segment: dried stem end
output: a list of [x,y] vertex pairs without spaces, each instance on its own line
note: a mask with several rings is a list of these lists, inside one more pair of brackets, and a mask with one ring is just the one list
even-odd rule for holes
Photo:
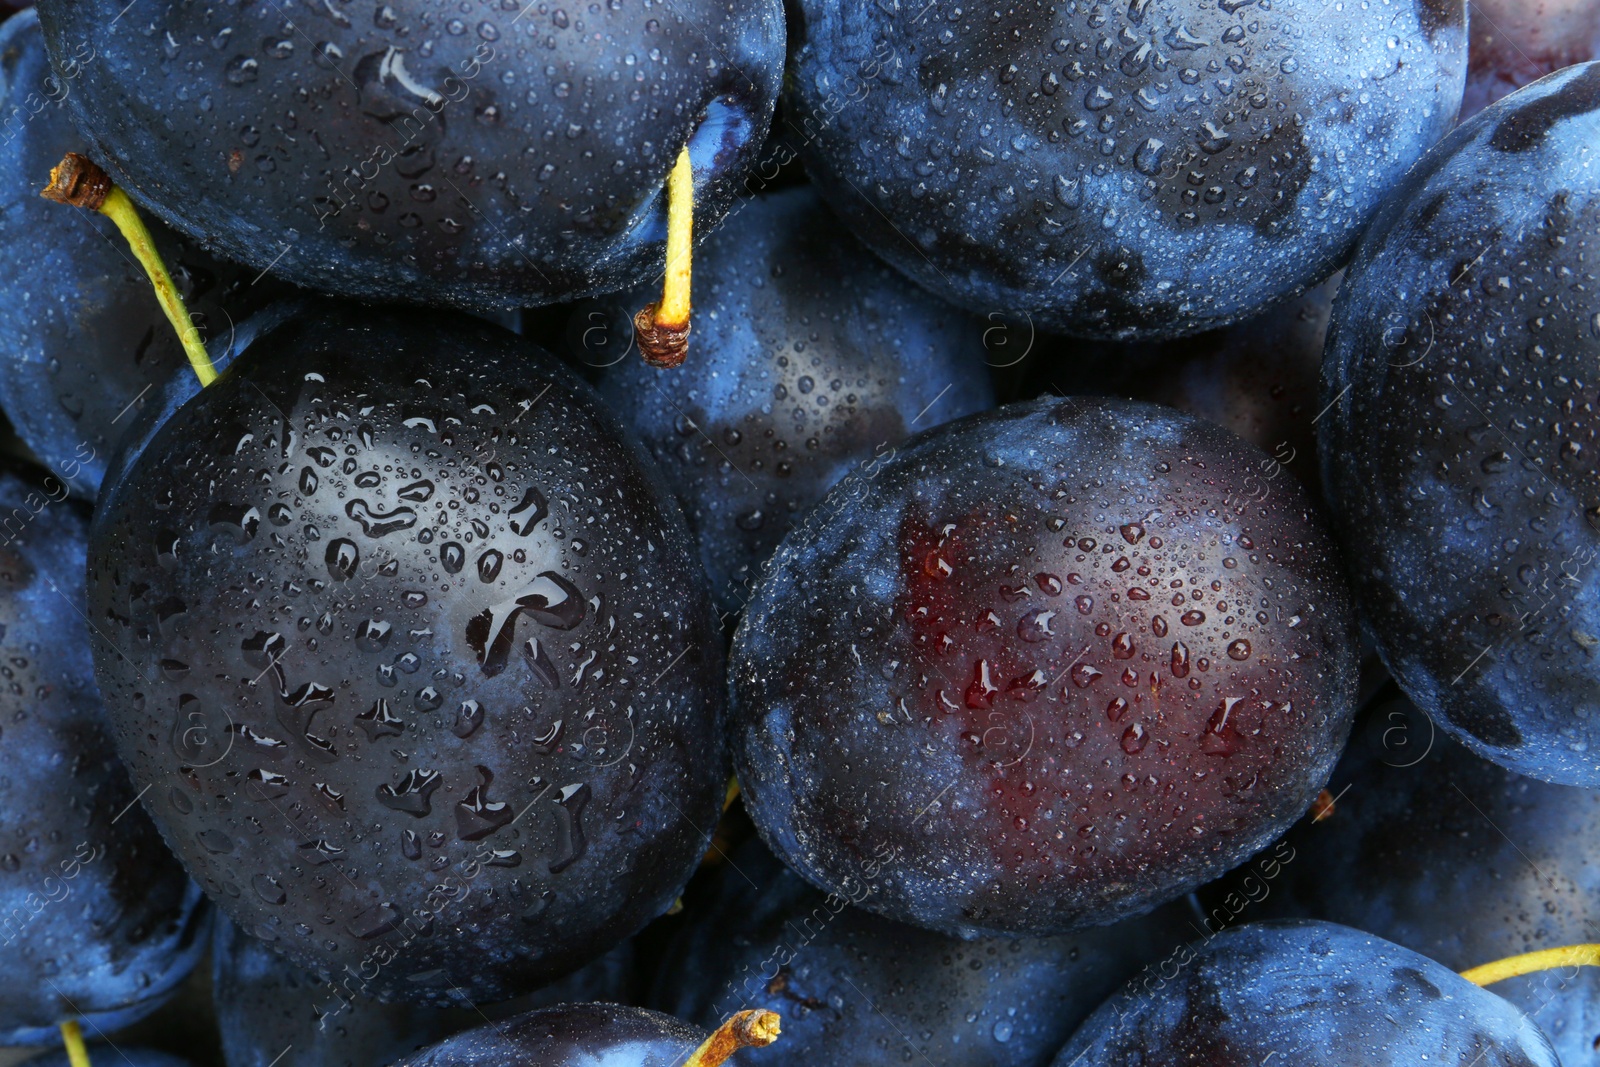
[[644,359],[652,366],[664,369],[675,368],[682,365],[687,356],[690,325],[686,322],[680,325],[660,322],[656,317],[659,304],[651,303],[634,315],[635,336]]
[[645,361],[655,367],[668,369],[680,366],[686,359],[690,328],[694,190],[692,168],[686,147],[681,149],[666,184],[668,207],[668,226],[662,300],[639,311],[634,317],[635,335]]
[[41,196],[53,201],[96,211],[101,209],[114,186],[110,176],[94,162],[80,154],[70,151],[51,172],[49,184],[41,192]]
[[729,1018],[689,1057],[683,1067],[719,1067],[734,1053],[743,1048],[768,1046],[777,1040],[780,1034],[781,1016],[769,1010],[758,1009],[739,1012]]

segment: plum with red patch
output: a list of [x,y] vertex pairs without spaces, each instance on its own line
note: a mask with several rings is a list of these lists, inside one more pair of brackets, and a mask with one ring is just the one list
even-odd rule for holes
[[849,475],[780,547],[734,640],[735,761],[750,811],[767,844],[811,882],[834,892],[874,864],[881,889],[866,906],[891,918],[954,934],[1040,934],[1102,924],[1151,909],[1235,865],[1306,810],[1342,748],[1354,709],[1356,647],[1352,612],[1324,526],[1297,485],[1259,501],[1242,488],[1263,454],[1203,420],[1150,404],[1068,397],[1009,406],[918,436],[875,473]]

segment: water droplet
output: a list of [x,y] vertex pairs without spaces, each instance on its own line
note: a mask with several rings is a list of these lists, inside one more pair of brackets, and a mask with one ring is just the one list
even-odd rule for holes
[[408,507],[398,507],[389,512],[373,508],[366,500],[358,498],[347,503],[345,510],[347,515],[361,525],[364,534],[371,538],[380,538],[390,533],[411,528],[417,521],[417,511]]
[[491,549],[483,553],[477,561],[477,570],[480,581],[487,583],[493,582],[500,574],[504,560],[504,556],[500,551]]
[[339,538],[329,543],[325,555],[325,560],[330,576],[337,581],[347,581],[355,576],[360,560],[359,550],[353,541],[345,538]]
[[518,505],[507,514],[508,524],[512,532],[520,536],[527,536],[548,514],[548,506],[545,498],[536,488],[528,487]]

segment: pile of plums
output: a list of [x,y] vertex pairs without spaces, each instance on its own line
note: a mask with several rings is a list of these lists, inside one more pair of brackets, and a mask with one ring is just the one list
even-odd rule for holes
[[507,0],[9,0],[0,10],[0,1064],[152,1067],[718,1067],[721,1063],[967,1067],[1600,1066],[1600,874],[1589,845],[1600,832],[1600,70],[1600,0]]

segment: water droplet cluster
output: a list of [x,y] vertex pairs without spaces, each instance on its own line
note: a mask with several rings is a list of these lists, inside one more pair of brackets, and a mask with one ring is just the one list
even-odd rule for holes
[[360,971],[369,994],[418,1001],[505,999],[596,956],[666,907],[697,862],[721,799],[719,648],[687,535],[669,496],[585,387],[539,350],[492,326],[453,316],[332,309],[272,329],[163,426],[99,510],[90,555],[91,618],[100,631],[95,667],[137,778],[152,788],[151,809],[196,879],[243,927],[308,969]]
[[786,86],[796,125],[810,117],[803,153],[813,180],[858,236],[900,269],[936,293],[982,313],[1012,308],[1071,335],[1126,338],[1170,337],[1227,324],[1323,280],[1336,268],[1387,191],[1454,122],[1467,67],[1464,0],[1382,0],[1326,6],[1293,0],[1071,0],[918,8],[907,2],[809,0],[801,4],[804,33]]
[[889,886],[865,905],[888,916],[945,931],[1053,932],[1139,913],[1235,865],[1301,815],[1324,781],[1348,731],[1354,700],[1353,619],[1329,539],[1297,486],[1261,503],[1235,504],[1239,482],[1260,459],[1253,447],[1192,417],[1132,402],[1066,398],[1010,406],[927,435],[897,456],[859,500],[845,480],[780,549],[736,636],[733,669],[736,762],[752,813],[767,842],[816,884],[838,888],[857,856],[891,849]]
[[273,5],[164,5],[126,11],[109,1],[41,7],[41,21],[57,67],[87,54],[67,102],[114,179],[165,221],[236,260],[324,293],[508,310],[623,287],[660,263],[666,235],[662,183],[686,143],[697,166],[697,227],[710,227],[728,210],[770,124],[784,59],[784,17],[778,1],[678,0],[668,8],[631,3],[475,3],[466,13],[455,0],[394,0],[380,4],[317,3],[293,12]]
[[0,1044],[44,1044],[56,1040],[63,997],[70,1000],[88,1025],[113,1029],[136,1022],[170,998],[195,965],[208,940],[210,914],[198,889],[164,846],[114,750],[110,726],[93,681],[82,591],[87,525],[75,507],[14,473],[0,473],[0,813],[0,944],[7,964],[0,972]]
[[1595,381],[1600,377],[1599,191],[1593,179],[1600,126],[1600,63],[1569,68],[1479,113],[1414,174],[1370,231],[1350,269],[1330,329],[1319,432],[1325,484],[1363,609],[1387,665],[1416,705],[1484,757],[1548,782],[1600,786],[1594,647],[1600,643],[1600,495]]

